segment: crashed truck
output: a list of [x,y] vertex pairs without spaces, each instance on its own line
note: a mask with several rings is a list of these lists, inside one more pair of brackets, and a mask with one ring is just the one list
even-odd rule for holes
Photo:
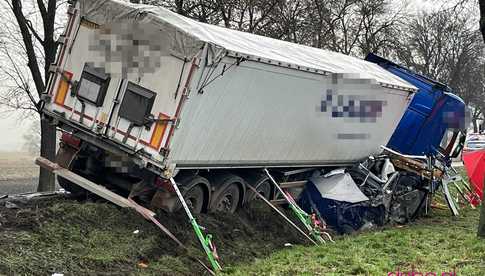
[[[365,58],[414,85],[418,89],[391,137],[381,156],[373,156],[346,170],[349,174],[330,172],[323,176],[311,178],[310,183],[305,189],[299,203],[306,211],[318,210],[330,225],[340,232],[346,233],[390,222],[404,223],[416,217],[420,212],[428,210],[433,195],[440,191],[453,215],[458,215],[458,205],[448,186],[457,190],[464,202],[479,202],[479,197],[451,166],[452,159],[458,157],[462,150],[466,135],[466,119],[468,115],[465,103],[457,96],[453,94],[451,88],[383,58],[371,53]],[[355,183],[359,184],[358,189]]]
[[[59,40],[61,46],[55,63],[50,67],[50,77],[41,105],[44,120],[48,120],[62,132],[55,167],[67,169],[71,174],[58,174],[59,184],[74,196],[84,196],[86,192],[83,181],[105,187],[119,195],[142,202],[151,207],[173,211],[181,207],[185,209],[213,267],[218,268],[191,213],[220,211],[233,212],[255,197],[277,204],[282,201],[290,205],[298,216],[312,212],[327,220],[328,215],[318,211],[333,207],[332,203],[320,208],[318,200],[305,184],[323,182],[335,177],[352,181],[329,181],[352,186],[352,197],[359,202],[364,199],[372,205],[357,215],[369,216],[369,208],[406,209],[405,214],[418,210],[427,194],[423,180],[439,178],[439,172],[429,156],[422,158],[388,142],[403,125],[416,94],[427,93],[411,76],[407,78],[384,66],[382,61],[366,61],[341,54],[197,22],[162,8],[113,0],[71,1],[68,11],[69,19],[64,33]],[[424,114],[420,125],[424,131],[434,113],[449,114],[428,101],[428,110],[438,110]],[[400,191],[402,204],[391,206],[397,196],[388,192],[391,185]],[[370,221],[380,220],[358,218],[350,228],[359,228]],[[440,142],[446,132],[432,132]],[[301,195],[300,208],[296,203],[296,193]],[[420,196],[410,197],[407,192],[417,192]]]

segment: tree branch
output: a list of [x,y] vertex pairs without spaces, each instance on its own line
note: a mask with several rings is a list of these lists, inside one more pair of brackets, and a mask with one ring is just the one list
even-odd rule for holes
[[28,66],[33,78],[34,83],[38,94],[40,95],[45,89],[44,81],[43,81],[36,55],[33,42],[31,36],[28,25],[27,21],[22,11],[22,5],[20,0],[12,0],[12,4],[11,7],[17,21],[23,40],[25,47],[26,52],[28,59]]

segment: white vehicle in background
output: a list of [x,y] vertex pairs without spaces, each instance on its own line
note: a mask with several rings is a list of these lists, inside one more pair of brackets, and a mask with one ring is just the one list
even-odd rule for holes
[[485,134],[469,134],[463,148],[462,155],[463,155],[467,153],[479,150],[484,150],[485,148]]

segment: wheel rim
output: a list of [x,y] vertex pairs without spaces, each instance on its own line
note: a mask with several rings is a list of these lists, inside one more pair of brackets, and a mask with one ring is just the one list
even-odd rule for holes
[[233,203],[233,199],[231,195],[227,194],[226,194],[219,203],[217,208],[218,210],[219,211],[228,212],[231,210]]
[[233,184],[228,187],[222,193],[219,197],[216,206],[216,211],[221,212],[223,212],[234,213],[237,208],[237,207],[239,200],[240,195],[239,194],[239,188],[235,185],[237,184]]

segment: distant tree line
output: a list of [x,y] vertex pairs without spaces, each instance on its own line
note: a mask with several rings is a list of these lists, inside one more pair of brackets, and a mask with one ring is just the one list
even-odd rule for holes
[[[480,29],[485,35],[485,18],[479,21],[478,8],[485,12],[485,0],[452,0],[453,4],[445,0],[433,0],[437,6],[448,4],[443,8],[425,13],[410,14],[400,1],[382,0],[130,0],[134,2],[162,6],[183,15],[199,21],[334,51],[362,58],[372,51],[449,85],[472,107],[475,129],[479,128],[476,119],[483,118],[485,111],[485,85],[484,80],[485,66],[483,44],[480,38]],[[27,117],[38,111],[39,95],[44,92],[50,64],[54,61],[58,45],[56,41],[66,20],[65,11],[67,1],[46,0],[40,1],[0,0],[0,18],[3,24],[0,30],[0,110],[24,110]],[[55,128],[41,120],[41,155],[52,160],[55,154]],[[44,170],[40,171],[39,191],[54,189],[54,176]]]

